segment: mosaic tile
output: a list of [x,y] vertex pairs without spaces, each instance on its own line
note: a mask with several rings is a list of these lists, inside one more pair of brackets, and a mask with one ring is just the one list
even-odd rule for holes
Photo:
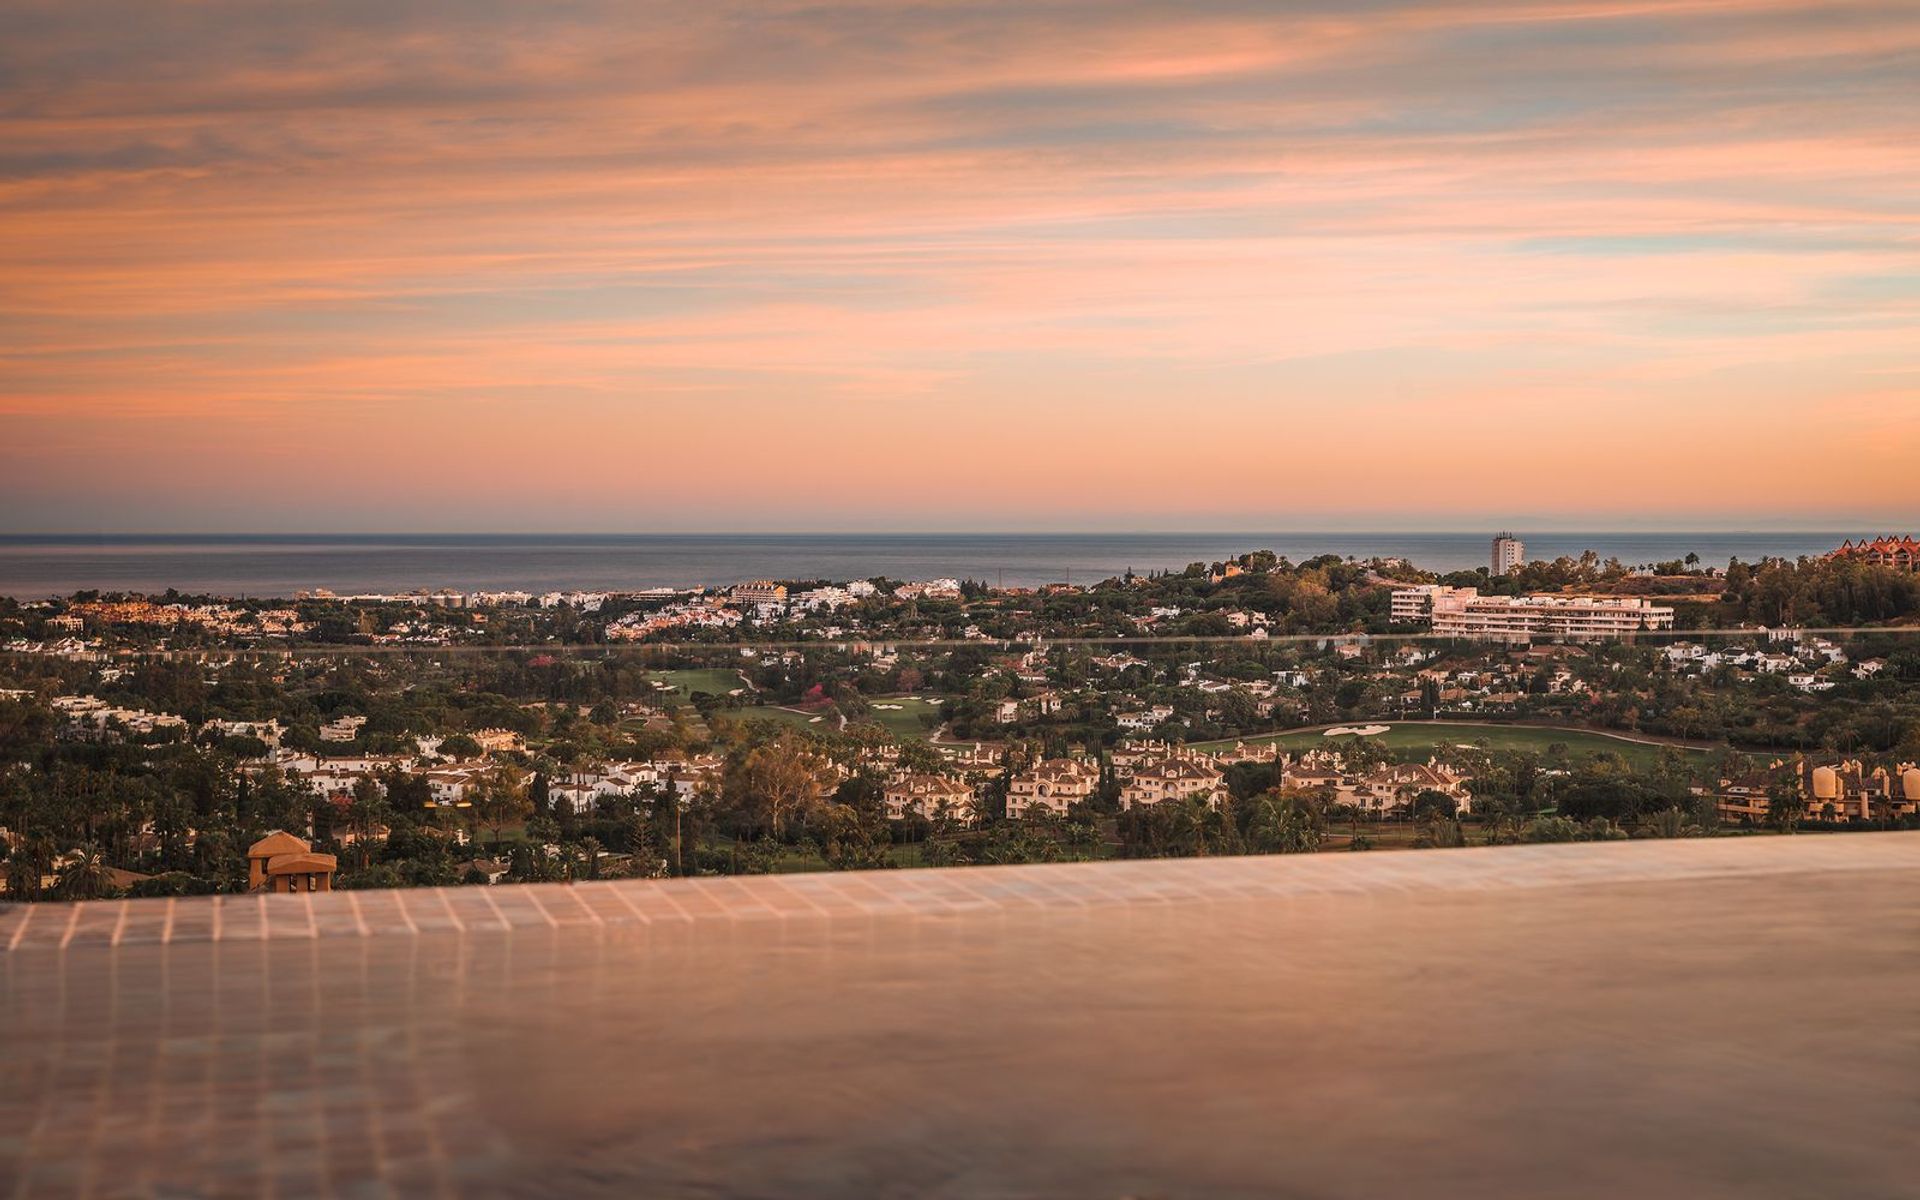
[[1718,839],[1695,842],[1523,846],[1413,854],[1279,856],[700,879],[601,881],[570,885],[494,886],[270,896],[254,895],[0,906],[0,950],[16,954],[176,945],[495,934],[566,928],[652,929],[708,923],[856,922],[1000,912],[1019,919],[1092,913],[1116,907],[1173,907],[1294,898],[1461,893],[1807,871],[1920,868],[1920,839],[1898,835],[1850,835],[1844,838]]

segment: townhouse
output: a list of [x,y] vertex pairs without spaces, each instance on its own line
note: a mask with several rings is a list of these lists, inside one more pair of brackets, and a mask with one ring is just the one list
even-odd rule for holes
[[888,819],[901,820],[912,814],[931,820],[945,818],[971,824],[977,814],[973,788],[962,779],[947,775],[915,772],[902,774],[889,781],[883,792]]
[[1159,759],[1136,764],[1121,788],[1120,805],[1123,811],[1171,801],[1198,799],[1205,801],[1209,807],[1218,808],[1227,798],[1223,772],[1202,758],[1183,755],[1168,755]]
[[1098,766],[1090,760],[1074,758],[1044,759],[1008,780],[1007,817],[1021,819],[1042,812],[1064,817],[1072,804],[1091,799],[1099,787],[1100,773]]

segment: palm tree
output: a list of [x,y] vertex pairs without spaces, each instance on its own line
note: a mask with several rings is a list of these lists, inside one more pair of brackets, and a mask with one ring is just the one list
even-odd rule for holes
[[1796,832],[1803,812],[1804,802],[1796,785],[1790,781],[1779,781],[1768,788],[1768,822],[1781,832],[1790,834]]
[[1684,810],[1676,807],[1654,813],[1642,819],[1641,828],[1648,836],[1665,839],[1700,836],[1703,831]]
[[54,851],[53,844],[43,836],[26,840],[14,848],[6,863],[8,898],[24,901],[40,899],[43,879],[50,872]]
[[91,843],[81,848],[76,859],[61,871],[54,890],[55,898],[63,900],[95,900],[113,894],[116,890],[111,873],[97,846]]
[[378,785],[370,780],[362,780],[356,784],[348,808],[348,820],[355,837],[354,845],[360,869],[364,870],[370,861],[370,842],[374,829],[385,823],[391,809]]

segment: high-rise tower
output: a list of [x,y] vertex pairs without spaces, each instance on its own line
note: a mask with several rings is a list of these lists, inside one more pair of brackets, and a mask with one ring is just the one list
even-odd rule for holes
[[1525,562],[1525,544],[1512,532],[1502,532],[1493,537],[1491,549],[1491,574],[1496,577],[1504,575]]

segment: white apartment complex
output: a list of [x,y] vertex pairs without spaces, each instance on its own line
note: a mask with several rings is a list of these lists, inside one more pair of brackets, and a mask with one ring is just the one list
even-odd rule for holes
[[1165,757],[1135,765],[1121,787],[1120,804],[1123,812],[1164,802],[1201,798],[1212,808],[1218,809],[1227,798],[1224,773],[1206,761],[1170,753]]
[[1576,641],[1607,640],[1645,631],[1669,630],[1674,627],[1675,609],[1635,597],[1569,597],[1533,595],[1515,598],[1480,597],[1456,606],[1436,607],[1433,624],[1435,634],[1500,641],[1518,641],[1540,639]]
[[1676,610],[1636,597],[1593,597],[1538,595],[1515,597],[1481,596],[1475,588],[1438,589],[1430,588],[1398,589],[1392,597],[1396,621],[1401,612],[1415,612],[1425,605],[1427,620],[1436,635],[1488,641],[1523,642],[1538,640],[1589,641],[1606,640],[1646,631],[1672,630]]
[[1431,620],[1436,606],[1458,595],[1473,597],[1479,594],[1477,588],[1458,588],[1434,584],[1395,589],[1391,596],[1390,620],[1395,624],[1427,623]]
[[1039,809],[1061,817],[1066,816],[1072,804],[1090,799],[1098,788],[1100,772],[1097,764],[1084,760],[1057,758],[1042,761],[1010,780],[1006,806],[1008,818],[1021,820]]
[[884,799],[889,819],[900,820],[912,813],[929,820],[936,820],[943,816],[965,823],[971,823],[977,815],[972,787],[962,779],[950,776],[919,773],[906,773],[896,777],[885,786]]

